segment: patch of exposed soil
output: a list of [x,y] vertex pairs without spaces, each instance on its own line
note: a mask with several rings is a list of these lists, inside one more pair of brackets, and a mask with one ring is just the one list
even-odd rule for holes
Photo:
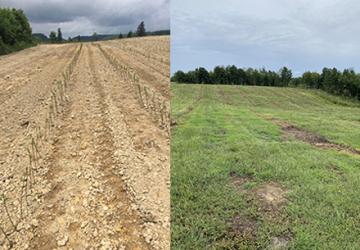
[[330,141],[324,137],[295,126],[284,122],[273,119],[271,119],[273,122],[281,127],[283,133],[282,137],[286,140],[290,138],[294,137],[298,140],[305,142],[320,148],[334,149],[338,151],[343,151],[348,153],[360,155],[360,151],[356,149],[350,147],[346,145],[335,143]]
[[308,132],[293,125],[285,124],[282,125],[283,137],[285,139],[287,139],[292,136],[299,140],[312,144],[316,145],[318,144],[322,144],[329,143],[329,141],[325,138],[321,136]]
[[239,176],[239,175],[234,172],[231,172],[230,175],[230,181],[231,185],[235,187],[237,191],[243,192],[247,190],[244,189],[244,185],[253,179],[254,178],[250,175]]
[[271,250],[285,250],[289,249],[290,246],[289,246],[292,239],[292,235],[290,234],[286,234],[288,235],[284,235],[273,237],[271,240],[271,242],[269,248]]
[[251,218],[241,215],[237,215],[232,219],[231,224],[231,234],[236,237],[241,238],[245,240],[254,240],[256,237],[258,225],[257,224],[257,220],[253,218]]
[[268,213],[272,216],[278,214],[281,209],[287,202],[286,196],[287,190],[277,183],[273,182],[265,183],[256,188],[251,190],[247,190],[244,188],[245,184],[252,180],[253,180],[253,176],[249,175],[240,176],[234,172],[230,172],[230,183],[237,191],[246,193],[251,198],[255,193],[256,203],[259,207],[258,210],[262,212]]
[[273,182],[269,183],[266,183],[255,189],[254,191],[259,201],[260,210],[270,215],[271,216],[277,215],[285,204],[286,204],[287,199],[286,198],[286,190],[278,184]]
[[[229,177],[230,184],[238,191],[245,194],[249,201],[255,205],[260,216],[269,219],[277,219],[281,217],[281,212],[287,201],[286,194],[287,190],[277,183],[273,182],[265,183],[254,189],[250,190],[245,189],[244,186],[254,178],[250,175],[239,176],[236,172],[230,172]],[[231,226],[230,235],[246,240],[256,241],[257,221],[255,218],[249,218],[242,215],[238,215],[232,219]],[[271,244],[268,248],[278,250],[283,249],[287,249],[292,237],[290,233],[271,238]]]

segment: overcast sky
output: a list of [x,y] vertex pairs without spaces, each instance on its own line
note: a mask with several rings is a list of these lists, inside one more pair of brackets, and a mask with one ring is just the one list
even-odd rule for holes
[[0,7],[13,7],[23,9],[30,21],[34,33],[40,33],[49,34],[51,30],[56,30],[60,26],[64,37],[82,35],[92,35],[95,31],[99,34],[106,34],[113,33],[117,34],[121,32],[126,33],[130,30],[135,30],[141,21],[145,21],[145,26],[147,30],[151,31],[170,28],[170,7],[169,0],[0,0]]
[[360,71],[360,2],[356,0],[236,0],[171,0],[172,59],[172,71],[193,69],[200,66],[212,69],[216,65],[225,65],[234,64],[240,67],[252,67],[259,68],[264,66],[268,69],[277,70],[284,65],[290,67],[296,75],[308,70],[320,71],[323,67],[353,68]]

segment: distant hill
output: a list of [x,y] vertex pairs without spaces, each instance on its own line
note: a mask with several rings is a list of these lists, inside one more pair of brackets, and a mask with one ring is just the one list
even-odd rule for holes
[[78,36],[72,37],[72,40],[75,41],[85,42],[96,41],[101,41],[114,39],[118,37],[118,35],[112,34],[97,34],[96,36],[90,35],[92,36]]
[[158,30],[160,31],[146,32],[147,35],[170,35],[170,30]]
[[[97,41],[102,41],[106,40],[117,39],[119,35],[120,34],[98,34],[95,36],[91,35],[87,36],[78,36],[72,37],[72,41],[88,42]],[[42,43],[46,43],[50,42],[50,40],[47,36],[42,33],[33,33],[32,36],[35,41]],[[156,31],[146,32],[146,35],[151,36],[152,36],[170,35],[170,30],[158,30],[160,31]],[[126,38],[126,34],[123,34],[125,38]],[[65,43],[68,40],[64,40]]]
[[[79,38],[81,42],[100,41],[109,40],[118,38],[119,34],[97,34],[96,37],[92,36],[78,36],[71,38],[75,41],[79,41]],[[170,30],[160,30],[158,31],[146,32],[146,35],[150,36],[161,35],[170,35]],[[126,39],[126,34],[124,34],[123,35]]]
[[33,33],[32,36],[32,38],[38,42],[48,42],[49,40],[49,38],[45,35],[41,33]]

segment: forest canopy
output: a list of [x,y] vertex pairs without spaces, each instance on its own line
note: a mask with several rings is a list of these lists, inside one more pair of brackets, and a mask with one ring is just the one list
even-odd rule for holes
[[216,66],[213,70],[209,71],[202,67],[187,72],[179,71],[175,72],[171,79],[172,82],[183,83],[206,84],[219,84],[242,85],[272,86],[281,87],[286,87],[288,86],[314,88],[323,90],[332,94],[350,97],[360,100],[360,74],[356,73],[353,69],[346,69],[342,71],[335,68],[324,68],[321,73],[307,71],[301,77],[294,77],[291,70],[286,67],[281,68],[278,72],[264,69],[255,69],[251,68],[243,69],[233,65],[228,67],[220,66]]
[[27,18],[22,10],[4,8],[0,8],[0,55],[5,54],[22,49],[29,47],[34,45],[34,42],[32,38],[32,30],[29,23]]

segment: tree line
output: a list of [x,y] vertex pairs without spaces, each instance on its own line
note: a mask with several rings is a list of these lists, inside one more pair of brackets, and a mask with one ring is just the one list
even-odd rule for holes
[[323,68],[321,73],[307,71],[301,77],[293,77],[292,71],[286,67],[282,67],[278,72],[264,69],[255,69],[251,68],[243,69],[233,65],[228,67],[220,66],[216,66],[213,70],[209,71],[202,67],[187,72],[179,71],[175,72],[171,79],[172,82],[202,84],[219,84],[242,85],[271,86],[282,87],[286,87],[290,86],[295,87],[303,87],[323,90],[332,94],[350,97],[360,100],[360,74],[356,73],[353,69],[346,69],[342,71],[335,68]]
[[55,31],[51,31],[49,35],[50,42],[53,43],[62,43],[63,41],[62,33],[61,28],[58,28],[57,33]]
[[135,32],[130,30],[127,34],[111,35],[99,35],[95,32],[92,36],[77,36],[72,38],[64,39],[62,33],[61,28],[57,28],[57,32],[51,31],[48,37],[41,33],[32,34],[32,29],[26,16],[21,9],[0,8],[0,55],[6,54],[36,45],[38,43],[55,43],[74,42],[93,41],[114,39],[116,38],[123,39],[121,38],[142,37],[148,35],[157,35],[168,34],[171,32],[169,31],[146,32],[144,21],[140,22]]
[[[130,30],[126,36],[126,37],[126,38],[130,38],[135,36],[142,37],[147,35],[146,33],[145,24],[143,20],[138,26],[135,34]],[[120,39],[124,38],[125,36],[121,32],[118,37]]]
[[[92,36],[84,38],[84,37],[79,36],[73,37],[69,37],[67,40],[63,39],[61,28],[58,28],[57,32],[53,31],[50,32],[49,37],[49,41],[52,43],[74,42],[80,42],[84,40],[84,39],[88,41],[93,41],[104,40],[104,38],[109,39],[108,37],[110,36],[106,35],[98,35],[95,31]],[[142,21],[138,26],[136,31],[134,34],[134,32],[130,30],[126,35],[121,33],[116,37],[120,39],[125,38],[129,38],[137,36],[138,37],[142,37],[147,35],[147,34],[144,21]]]
[[22,49],[29,47],[34,45],[35,43],[32,38],[32,30],[29,23],[27,18],[22,10],[18,10],[13,8],[12,9],[8,8],[0,8],[0,55],[5,54]]

